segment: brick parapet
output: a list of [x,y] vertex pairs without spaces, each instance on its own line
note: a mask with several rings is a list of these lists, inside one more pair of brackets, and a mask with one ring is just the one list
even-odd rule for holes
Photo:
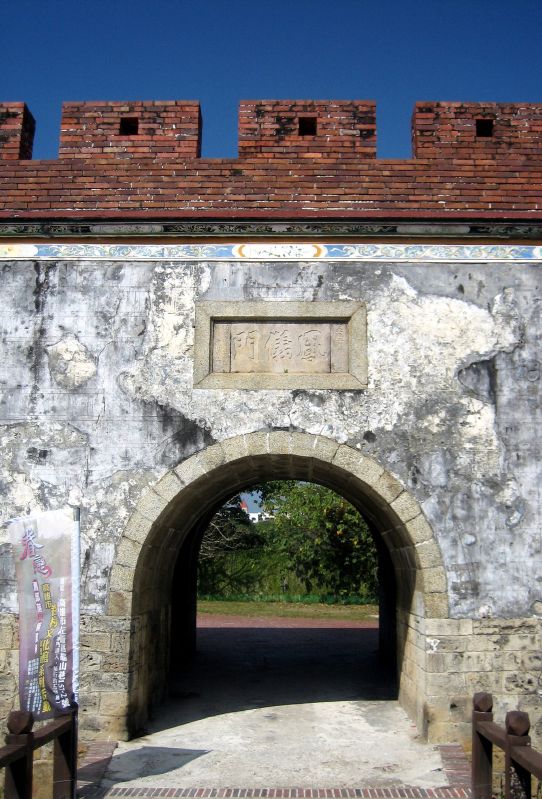
[[[377,160],[375,156],[375,105],[368,101],[243,101],[239,111],[239,159],[199,159],[201,124],[198,102],[173,101],[157,103],[69,103],[64,106],[59,160],[30,162],[14,158],[17,140],[21,159],[24,124],[23,104],[0,104],[0,110],[17,105],[20,118],[0,150],[0,218],[30,218],[171,216],[182,218],[220,217],[370,217],[407,216],[413,218],[539,218],[542,214],[542,148],[538,142],[542,128],[542,105],[431,103],[417,104],[413,122],[415,158],[400,160]],[[492,130],[476,125],[489,119]]]
[[415,105],[412,121],[412,141],[414,158],[497,158],[511,161],[529,159],[541,160],[542,104],[461,103],[419,102]]
[[319,159],[332,154],[334,159],[376,157],[376,104],[371,101],[272,101],[241,101],[239,111],[238,139],[240,158],[255,157],[268,158],[290,156]]
[[516,213],[542,215],[542,165],[487,163],[483,160],[468,162],[424,160],[396,161],[375,161],[352,164],[328,159],[313,163],[296,159],[274,159],[264,163],[260,158],[241,160],[201,160],[146,162],[144,169],[139,161],[108,158],[91,160],[73,159],[57,161],[15,162],[0,165],[0,213],[3,217],[85,215],[91,211],[103,216],[144,212],[150,216],[170,211],[186,217],[202,214],[251,216],[255,214],[367,216],[403,212],[414,217],[439,215],[460,216],[512,216]]
[[199,158],[201,143],[201,116],[199,103],[186,101],[141,102],[98,102],[64,103],[62,109],[59,159],[100,158],[128,159],[151,158],[159,160]]
[[25,103],[0,103],[0,161],[14,161],[31,159],[32,155],[35,129],[35,120]]

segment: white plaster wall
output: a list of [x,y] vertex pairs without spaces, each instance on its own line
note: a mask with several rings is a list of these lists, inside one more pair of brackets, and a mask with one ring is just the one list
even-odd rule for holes
[[[142,491],[169,468],[210,443],[257,430],[286,428],[324,435],[368,453],[399,478],[421,503],[443,552],[453,617],[522,616],[540,612],[540,455],[538,442],[541,420],[537,351],[540,287],[535,267],[519,263],[465,264],[326,263],[172,262],[20,262],[4,263],[2,283],[3,303],[13,311],[4,317],[2,334],[5,357],[1,365],[2,518],[68,502],[82,506],[83,611],[93,614],[103,611],[111,566],[122,530]],[[365,391],[239,391],[193,390],[192,383],[194,306],[197,300],[245,300],[362,300],[367,304],[369,384]],[[14,610],[13,576],[9,566],[9,547],[3,546],[3,609]]]

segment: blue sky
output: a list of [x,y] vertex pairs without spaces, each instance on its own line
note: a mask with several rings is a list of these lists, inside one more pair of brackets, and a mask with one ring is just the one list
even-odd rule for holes
[[24,0],[2,0],[0,35],[1,61],[0,100],[27,102],[38,122],[35,157],[56,158],[61,101],[66,100],[199,99],[204,117],[203,155],[207,157],[236,157],[236,108],[240,99],[375,99],[377,103],[379,157],[408,157],[410,153],[410,116],[415,100],[477,100],[542,102],[541,0],[331,0]]

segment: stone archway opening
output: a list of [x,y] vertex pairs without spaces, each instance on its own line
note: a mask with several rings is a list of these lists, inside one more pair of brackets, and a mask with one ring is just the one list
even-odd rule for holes
[[417,644],[424,617],[446,616],[447,596],[439,549],[417,502],[388,471],[356,450],[324,438],[298,433],[269,432],[243,436],[211,447],[188,460],[167,475],[142,499],[127,528],[112,575],[109,615],[131,610],[130,685],[127,700],[127,726],[132,733],[143,726],[150,706],[163,698],[172,653],[177,661],[194,653],[196,628],[196,564],[200,537],[217,509],[233,494],[270,479],[299,480],[319,483],[335,490],[357,508],[369,523],[379,546],[383,587],[389,589],[383,605],[381,641],[386,651],[395,653],[399,701],[423,731],[425,692],[424,650]]
[[[280,553],[285,551],[280,549],[275,552],[282,563],[279,574],[272,569],[269,575],[269,548],[264,553],[265,527],[264,521],[263,541],[256,527],[251,532],[248,528],[234,535],[236,542],[232,551],[227,545],[224,551],[216,543],[224,538],[215,539],[211,534],[211,548],[219,557],[219,567],[209,581],[209,572],[204,577],[203,595],[210,590],[212,594],[220,593],[226,586],[226,594],[255,593],[274,594],[276,599],[289,593],[293,586],[293,594],[310,594],[309,600],[314,602],[315,594],[331,593],[330,586],[323,582],[321,574],[311,572],[308,587],[303,575],[307,576],[307,572],[294,574],[292,566],[285,565]],[[368,535],[360,551],[367,548],[365,564],[373,559],[377,564],[377,584],[368,575],[370,596],[366,601],[378,604],[379,625],[372,616],[365,626],[373,628],[359,648],[366,649],[369,645],[374,653],[371,663],[364,666],[366,670],[377,672],[381,680],[373,680],[372,693],[385,694],[389,698],[395,698],[397,649],[396,624],[396,580],[390,554],[372,520],[366,521],[362,515],[359,522],[367,525]],[[184,671],[191,658],[198,652],[201,639],[209,637],[198,627],[196,635],[196,610],[202,590],[201,582],[196,585],[196,577],[202,561],[202,545],[210,533],[208,515],[204,514],[185,538],[178,557],[172,581],[171,624],[171,670],[173,679],[179,670]],[[349,599],[362,598],[359,591],[364,589],[360,565],[354,579],[351,565],[344,563],[349,575],[341,586],[344,592],[349,585]],[[333,495],[337,501],[341,495],[334,489],[324,495],[325,499],[319,499],[322,495],[310,490],[321,484],[314,481],[293,481],[305,484],[314,507],[319,507],[319,502],[330,502],[333,508]],[[276,464],[264,458],[262,473],[268,478],[274,478]],[[302,461],[288,474],[308,473],[308,461]],[[293,545],[294,552],[302,539],[310,534],[306,528],[297,532]],[[211,526],[216,518],[215,514],[224,507],[222,503],[212,511]],[[343,551],[339,549],[337,557],[348,557],[347,546]],[[249,541],[249,550],[243,549],[242,540],[246,537]],[[280,587],[282,578],[286,578],[287,588]],[[290,644],[295,642],[295,635],[289,634]],[[260,569],[263,554],[263,585]],[[242,492],[248,491],[254,486],[243,486]],[[245,567],[238,570],[239,558]],[[242,621],[234,617],[229,624]],[[340,670],[340,663],[335,663],[334,668]],[[213,602],[207,609],[213,613]],[[224,568],[224,556],[229,564]],[[214,623],[219,625],[219,618],[215,617]],[[256,487],[265,489],[261,482]],[[200,620],[205,625],[205,615]],[[266,612],[274,607],[271,603]],[[250,562],[247,567],[246,554]],[[337,565],[334,559],[332,569]]]
[[[312,603],[315,619],[321,618],[320,611],[327,615],[326,607],[337,618],[352,616],[353,620],[365,615],[372,625],[376,624],[375,608],[379,599],[379,585],[391,570],[389,590],[382,592],[382,603],[390,593],[394,605],[394,575],[385,547],[379,559],[379,539],[356,509],[335,491],[313,482],[291,480],[266,482],[231,497],[219,509],[204,532],[198,554],[198,612],[230,615],[245,611],[251,616],[282,610],[281,604],[297,605],[302,618]],[[284,609],[289,613],[296,607]]]
[[[353,608],[313,608],[314,618],[290,617],[291,606],[282,619],[276,604],[218,602],[204,602],[205,612],[201,613],[201,581],[198,586],[197,631],[195,627],[193,595],[179,596],[180,586],[193,586],[193,576],[203,557],[188,535],[173,577],[171,619],[172,664],[168,682],[168,700],[154,716],[153,728],[173,730],[181,724],[184,737],[205,735],[211,750],[221,749],[220,730],[230,729],[257,749],[263,738],[274,740],[268,720],[274,719],[273,728],[281,730],[275,751],[285,750],[279,760],[285,768],[292,759],[301,728],[312,728],[318,717],[319,741],[332,731],[340,716],[344,742],[355,740],[363,724],[359,718],[374,712],[375,702],[397,699],[395,615],[395,577],[386,547],[373,548],[370,534],[364,536],[365,556],[379,561],[382,627],[376,622],[374,603],[369,609]],[[289,579],[288,593],[318,593],[328,587],[311,579],[310,589],[280,558],[280,550],[275,552],[282,564],[278,572],[269,567],[269,551],[261,542],[267,538],[265,532],[243,528],[217,569],[205,574],[203,593],[225,594],[261,592],[266,594],[279,592],[283,576]],[[303,482],[313,508],[334,508],[332,493],[319,494],[314,483]],[[359,596],[361,568],[358,564],[357,581],[352,572],[342,586],[351,586],[350,599]],[[294,533],[294,550],[308,534],[306,526]],[[341,619],[327,617],[327,610],[351,611]],[[378,592],[372,579],[369,583],[373,603]],[[186,652],[186,642],[193,643],[195,634],[195,651]],[[242,539],[248,540],[248,550],[243,548]],[[226,762],[236,755],[229,751]],[[214,616],[217,603],[221,613]],[[210,534],[206,528],[203,539]]]

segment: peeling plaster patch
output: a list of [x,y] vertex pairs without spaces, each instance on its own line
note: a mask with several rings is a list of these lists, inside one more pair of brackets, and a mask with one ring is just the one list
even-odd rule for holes
[[204,262],[200,262],[198,266],[198,288],[200,295],[204,294],[208,291],[211,284],[212,274],[212,268],[210,264]]
[[[510,297],[496,299],[492,305],[498,312],[496,320],[489,311],[462,300],[432,295],[419,295],[405,278],[392,275],[389,286],[377,293],[368,307],[369,373],[369,389],[389,399],[387,403],[380,406],[376,426],[388,426],[394,424],[405,409],[405,405],[422,394],[455,388],[456,379],[455,375],[458,364],[491,356],[501,349],[513,349],[518,343],[518,312]],[[378,371],[371,367],[375,362],[379,365]]]
[[490,358],[485,360],[475,361],[468,366],[458,371],[458,378],[461,384],[478,396],[494,403],[496,392],[496,367],[494,358]]
[[311,392],[299,391],[295,393],[293,405],[289,414],[289,420],[290,424],[309,433],[333,438],[340,443],[344,443],[350,439],[357,436],[362,426],[363,412],[363,404],[359,404],[353,416],[351,414],[354,407],[355,395],[351,392],[335,392],[330,396],[328,392]]
[[173,467],[192,454],[216,442],[206,429],[204,419],[193,420],[168,407],[159,406],[160,414],[159,418],[164,434],[156,448],[155,455],[157,461],[167,467]]
[[471,480],[486,480],[492,477],[499,477],[502,469],[503,452],[495,428],[495,419],[494,408],[475,398],[462,398],[460,402],[465,411],[459,423],[461,431],[461,444],[456,459],[456,468],[464,473],[469,475]]
[[497,331],[497,348],[502,351],[510,353],[518,346],[522,344],[524,339],[524,328],[515,294],[514,288],[506,288],[494,298],[491,308],[491,312],[495,322]]
[[76,508],[80,506],[83,500],[83,493],[80,487],[75,487],[70,489],[68,497],[68,504]]
[[268,298],[273,300],[284,299],[290,300],[292,299],[309,301],[318,299],[322,299],[321,293],[326,269],[326,265],[322,264],[299,261],[293,271],[287,264],[273,263],[256,263],[248,264],[244,274],[243,295],[245,299],[259,299]]
[[45,479],[52,484],[61,484],[68,477],[73,481],[72,471],[74,466],[80,466],[85,460],[88,440],[86,435],[69,424],[57,422],[49,423],[44,422],[13,425],[5,428],[0,438],[4,453],[5,465],[9,465],[16,471],[25,472],[40,479]]
[[84,468],[87,457],[87,437],[69,424],[51,422],[8,425],[0,429],[0,445],[3,455],[3,461],[0,473],[0,492],[2,500],[2,520],[33,511],[59,507],[69,504],[67,493],[73,488],[81,489],[84,481]]
[[103,609],[103,595],[107,592],[111,568],[115,553],[115,543],[103,542],[97,544],[96,542],[83,550],[83,560],[81,576],[86,585],[85,596],[86,600],[85,607],[88,613],[101,613]]
[[423,424],[428,433],[434,435],[445,432],[446,428],[450,421],[449,412],[447,409],[442,408],[433,413],[428,414],[422,417],[423,419]]
[[[208,286],[211,294],[218,292],[223,281],[232,278],[225,265],[216,265],[212,273],[205,263],[198,272],[192,264],[160,264],[155,267],[143,356],[130,371],[118,377],[122,390],[130,397],[171,408],[192,420],[205,419],[207,428],[215,440],[265,427],[293,427],[357,444],[360,430],[390,429],[394,424],[409,425],[419,418],[420,404],[427,397],[438,399],[440,394],[458,393],[457,369],[461,364],[492,355],[500,345],[514,346],[516,329],[499,330],[490,312],[463,300],[431,295],[421,295],[403,278],[389,273],[373,294],[360,297],[368,301],[368,316],[370,389],[366,392],[348,392],[226,391],[202,390],[192,394],[191,362],[194,302]],[[314,286],[312,273],[302,265],[273,265],[271,272],[262,273],[265,265],[246,264],[235,282],[236,288],[245,290],[265,279],[270,299],[279,299],[303,277],[312,275],[306,290]],[[484,438],[495,446],[492,417],[467,404],[465,410],[480,417],[468,423],[467,438]],[[500,322],[509,324],[513,314],[508,296],[496,302]],[[451,421],[448,411],[434,411],[446,436],[450,434]],[[347,280],[339,295],[348,299],[360,299],[359,286],[346,291]],[[463,460],[468,461],[472,451],[468,448]],[[320,270],[325,278],[325,265],[319,265]],[[437,483],[446,478],[440,473]]]
[[151,303],[151,312],[148,322],[149,336],[152,346],[173,358],[181,358],[187,354],[189,348],[193,343],[192,326],[186,324],[187,319],[191,319],[193,315],[193,298],[195,287],[193,270],[180,271],[158,267],[156,271],[157,278],[162,277],[155,285],[155,301]]
[[525,509],[523,503],[518,499],[516,508],[512,508],[507,520],[507,525],[512,528],[517,526],[521,521],[525,513]]
[[537,361],[533,361],[530,363],[525,365],[526,377],[529,382],[537,382],[540,378],[540,363]]
[[496,499],[502,504],[506,517],[506,523],[508,527],[512,528],[517,526],[521,521],[525,514],[525,503],[518,490],[518,487],[515,480],[509,478],[500,492],[496,495]]
[[423,454],[420,459],[418,468],[419,474],[425,483],[435,487],[443,487],[447,485],[449,477],[448,473],[451,463],[448,455],[445,451],[439,450],[432,453]]
[[172,398],[171,391],[179,395],[189,389],[191,382],[191,363],[189,359],[193,345],[194,294],[196,290],[195,267],[182,268],[159,264],[154,271],[146,328],[143,334],[145,355],[130,372],[124,372],[118,379],[121,388],[128,394],[145,401],[157,401],[163,406],[170,406],[182,411]]
[[110,573],[115,554],[116,545],[137,501],[146,489],[153,481],[154,475],[148,472],[138,471],[119,471],[83,494],[80,502],[82,523],[81,528],[81,558],[83,599],[88,612],[103,613]]
[[61,386],[70,390],[78,388],[90,380],[96,373],[96,366],[95,359],[85,346],[75,337],[75,336],[71,335],[46,348],[50,372],[56,383]]
[[38,506],[38,501],[39,481],[34,481],[25,474],[17,473],[12,473],[8,478],[6,483],[9,488],[9,498],[13,508],[16,512],[23,513],[27,510],[34,509]]

